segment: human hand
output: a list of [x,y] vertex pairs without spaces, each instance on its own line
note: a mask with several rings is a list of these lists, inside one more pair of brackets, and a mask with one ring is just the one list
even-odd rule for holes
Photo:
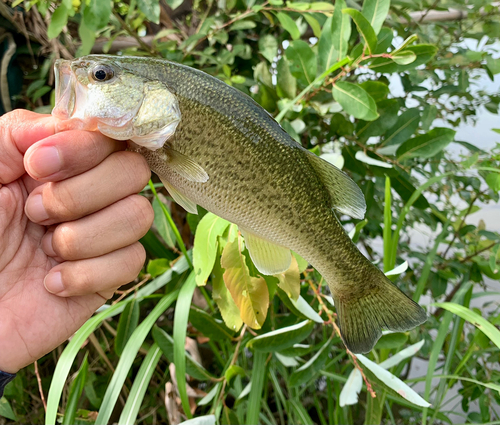
[[110,297],[118,287],[134,279],[145,261],[145,251],[138,241],[147,231],[153,222],[153,211],[148,200],[137,194],[147,183],[151,173],[144,158],[136,153],[124,151],[126,144],[108,138],[96,132],[70,131],[55,133],[55,118],[21,110],[17,110],[2,116],[0,122],[0,370],[13,373],[36,360],[65,341]]

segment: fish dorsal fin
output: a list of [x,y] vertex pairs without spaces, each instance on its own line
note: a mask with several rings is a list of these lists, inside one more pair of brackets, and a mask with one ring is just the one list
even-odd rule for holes
[[366,205],[363,193],[356,183],[345,173],[333,165],[321,158],[311,152],[307,152],[307,156],[311,164],[317,173],[330,195],[332,207],[341,213],[349,215],[354,218],[363,219],[366,211]]
[[210,179],[206,171],[197,163],[191,159],[187,156],[171,148],[166,146],[165,149],[167,165],[174,171],[178,174],[190,181],[195,182],[204,183]]
[[189,199],[172,186],[169,182],[164,179],[160,179],[176,203],[183,207],[187,212],[194,214],[198,214],[197,208],[197,204]]
[[267,241],[251,233],[240,228],[240,230],[245,239],[246,246],[249,252],[250,256],[258,271],[266,275],[272,275],[285,272],[291,266],[291,254],[290,250]]

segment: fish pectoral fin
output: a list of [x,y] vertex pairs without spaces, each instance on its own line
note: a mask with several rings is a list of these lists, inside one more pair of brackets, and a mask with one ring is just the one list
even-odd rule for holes
[[203,183],[209,180],[209,177],[206,171],[198,164],[185,155],[178,152],[169,147],[165,147],[165,151],[167,156],[167,165],[174,171],[178,174],[190,181],[196,182]]
[[349,215],[354,218],[363,219],[366,211],[366,205],[363,193],[357,184],[345,173],[325,160],[310,152],[307,152],[307,156],[310,162],[328,191],[332,202],[332,207],[341,213]]
[[169,182],[165,180],[160,178],[160,179],[176,203],[182,207],[188,212],[194,214],[198,214],[197,208],[197,204],[189,199],[172,186]]
[[266,275],[272,275],[285,272],[291,266],[291,254],[290,249],[282,247],[267,241],[247,231],[245,231],[240,228],[240,230],[245,239],[246,246],[249,252],[251,258],[258,271]]

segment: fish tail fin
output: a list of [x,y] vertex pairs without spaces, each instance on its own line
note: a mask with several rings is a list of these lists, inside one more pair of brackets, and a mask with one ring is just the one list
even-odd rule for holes
[[332,291],[342,338],[347,348],[354,353],[366,353],[370,351],[382,334],[382,329],[387,329],[393,331],[407,331],[427,321],[427,314],[420,306],[408,297],[400,290],[379,270],[374,266],[374,273],[369,273],[369,282],[357,282],[357,288],[367,288],[356,294],[336,294]]

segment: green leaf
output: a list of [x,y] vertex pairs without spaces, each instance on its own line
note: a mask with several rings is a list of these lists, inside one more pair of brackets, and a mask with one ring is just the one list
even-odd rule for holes
[[308,44],[302,40],[296,40],[291,42],[286,51],[286,57],[291,63],[290,70],[293,76],[297,78],[300,83],[304,86],[311,84],[315,79],[317,70],[316,55]]
[[196,284],[194,273],[192,271],[181,288],[178,297],[174,314],[173,338],[174,342],[174,356],[175,372],[178,392],[184,412],[188,418],[192,417],[187,391],[187,387],[185,378],[186,366],[185,345],[189,312]]
[[379,118],[373,121],[358,120],[356,127],[356,133],[362,143],[366,142],[370,137],[383,135],[387,130],[394,126],[397,121],[398,117],[397,115],[400,108],[399,102],[395,99],[386,99],[378,101],[377,105],[377,111],[379,114]]
[[422,117],[422,128],[424,131],[428,131],[433,123],[437,116],[438,111],[436,106],[432,104],[430,105],[426,105],[423,112]]
[[318,43],[318,67],[320,72],[323,72],[336,62],[336,58],[338,55],[336,54],[332,36],[332,22],[333,16],[327,19],[324,24]]
[[467,321],[472,324],[485,334],[499,349],[500,347],[500,332],[494,325],[474,311],[468,308],[453,302],[445,302],[443,303],[435,303],[434,305],[441,308],[445,309]]
[[218,237],[224,233],[230,223],[227,221],[211,213],[207,213],[200,221],[198,225],[194,240],[193,251],[193,264],[196,277],[196,281],[197,285],[201,286],[205,285],[213,269],[217,254],[218,241]]
[[0,416],[4,417],[13,421],[17,421],[16,415],[15,414],[8,400],[4,397],[0,398]]
[[312,14],[306,13],[303,16],[313,31],[314,36],[318,38],[319,39],[321,35],[322,31],[321,32],[321,27],[318,21]]
[[223,322],[214,318],[210,315],[202,310],[192,307],[191,307],[189,316],[189,320],[194,327],[203,333],[204,335],[212,340],[218,341],[221,340],[230,340],[233,338],[234,334]]
[[174,10],[178,8],[184,1],[185,0],[166,0],[166,2],[171,9]]
[[392,57],[391,55],[393,61],[399,65],[406,65],[411,63],[415,61],[417,57],[415,53],[411,51],[407,50],[393,54]]
[[388,86],[382,82],[369,80],[362,83],[360,85],[375,101],[377,103],[385,99],[390,91]]
[[375,348],[378,349],[396,349],[400,347],[405,344],[408,339],[408,335],[404,333],[391,333],[382,336],[377,342]]
[[182,422],[178,425],[216,425],[216,419],[215,415],[206,415],[204,416],[199,416]]
[[269,34],[264,35],[264,36],[259,38],[258,44],[260,53],[271,63],[273,62],[277,55],[278,51],[278,43],[277,38]]
[[364,0],[362,8],[362,13],[374,30],[375,34],[379,33],[386,18],[388,14],[390,6],[390,0]]
[[52,14],[49,25],[47,29],[47,35],[50,40],[58,36],[68,21],[68,9],[63,5],[59,5]]
[[151,260],[148,262],[147,269],[147,273],[148,273],[154,278],[162,274],[167,271],[170,267],[170,260],[169,260],[165,258],[160,258],[158,259]]
[[225,246],[221,258],[221,264],[225,271],[223,277],[226,285],[240,311],[241,319],[250,327],[256,329],[260,329],[264,322],[266,317],[269,304],[269,294],[266,282],[263,277],[251,277],[246,262],[246,257],[243,253],[243,238],[240,236],[232,242],[228,242]]
[[349,39],[351,34],[351,24],[349,15],[341,12],[346,8],[346,4],[345,0],[336,0],[335,7],[332,19],[332,41],[335,54],[332,63],[342,60],[347,55]]
[[139,319],[140,311],[139,307],[140,303],[137,299],[133,299],[130,303],[128,303],[122,313],[118,324],[116,337],[114,342],[114,346],[115,352],[120,357],[124,348],[130,337],[133,333],[137,327]]
[[90,30],[97,31],[103,28],[108,24],[112,9],[110,0],[91,0],[89,4],[85,8],[83,12],[83,17],[86,25]]
[[486,65],[489,71],[494,75],[500,73],[500,58],[498,59],[494,59],[492,56],[488,55],[486,59]]
[[290,71],[290,64],[288,60],[284,56],[280,58],[277,64],[277,91],[278,95],[282,98],[287,98],[291,99],[295,98],[297,90],[297,82],[295,78]]
[[399,160],[418,157],[419,158],[430,158],[432,157],[444,149],[449,143],[453,141],[456,131],[446,128],[434,128],[427,133],[416,137],[407,141],[400,146],[397,151],[397,156]]
[[79,26],[78,31],[79,36],[82,43],[77,50],[76,55],[77,57],[82,56],[88,55],[90,53],[95,41],[96,31],[89,27],[84,16],[83,16]]
[[[122,425],[133,425],[137,423],[137,417],[143,400],[147,390],[149,389],[149,383],[162,354],[161,350],[157,344],[153,344],[150,348],[139,369],[135,377],[134,382],[120,416],[118,423]],[[63,423],[73,423],[64,421],[63,421]]]
[[419,44],[406,47],[405,51],[409,51],[415,53],[416,57],[415,61],[407,65],[400,65],[398,68],[398,72],[404,71],[426,63],[433,58],[437,51],[437,46],[428,44]]
[[307,320],[298,324],[278,329],[258,336],[252,339],[247,343],[247,347],[256,351],[267,352],[273,352],[287,349],[300,342],[309,336],[314,327],[314,322]]
[[385,385],[396,392],[404,398],[417,406],[428,407],[431,405],[426,401],[411,388],[397,377],[379,365],[373,362],[361,354],[357,354],[356,356],[359,361],[368,369]]
[[486,176],[485,180],[489,187],[495,192],[496,192],[500,191],[500,174],[496,173],[490,173]]
[[417,130],[420,120],[420,113],[417,108],[409,109],[399,116],[395,125],[391,129],[386,132],[385,138],[381,145],[384,146],[398,145],[404,142],[410,138],[413,133]]
[[251,20],[241,20],[236,22],[230,26],[229,31],[243,30],[252,29],[256,27],[256,25],[255,21]]
[[237,365],[231,365],[226,371],[224,374],[226,381],[227,381],[229,385],[231,381],[234,377],[239,376],[245,377],[246,375],[245,370],[241,367]]
[[159,200],[155,197],[153,200],[152,204],[154,212],[154,224],[159,234],[165,243],[169,248],[174,248],[176,245],[176,239],[175,234],[172,228],[169,224],[167,218],[166,218]]
[[[162,329],[155,325],[152,332],[152,335],[155,342],[159,347],[169,362],[174,362],[174,341],[172,337]],[[187,351],[185,351],[186,363],[186,373],[195,379],[202,381],[207,381],[213,379],[212,375],[201,365],[193,359]]]
[[[139,8],[144,14],[149,21],[159,24],[160,12],[160,7],[159,0],[137,0],[137,4]],[[167,4],[173,9],[176,8],[171,6],[167,0]]]
[[300,38],[300,32],[295,21],[287,14],[282,12],[278,12],[277,17],[280,23],[285,30],[289,33],[293,40],[296,40]]
[[224,406],[220,420],[221,425],[239,425],[239,421],[237,416],[234,411],[229,408],[226,406]]
[[378,118],[376,103],[373,99],[363,88],[358,85],[351,83],[340,81],[333,86],[332,94],[335,100],[341,105],[345,112],[359,119],[363,119],[367,121],[371,121]]
[[292,373],[289,378],[288,385],[291,387],[295,387],[305,383],[314,378],[317,372],[322,369],[328,358],[330,346],[332,341],[330,338],[317,352],[313,357],[303,365]]
[[359,32],[363,38],[366,46],[370,55],[375,52],[377,45],[377,36],[369,21],[364,17],[362,13],[355,9],[348,8],[341,11],[351,16],[357,27]]

